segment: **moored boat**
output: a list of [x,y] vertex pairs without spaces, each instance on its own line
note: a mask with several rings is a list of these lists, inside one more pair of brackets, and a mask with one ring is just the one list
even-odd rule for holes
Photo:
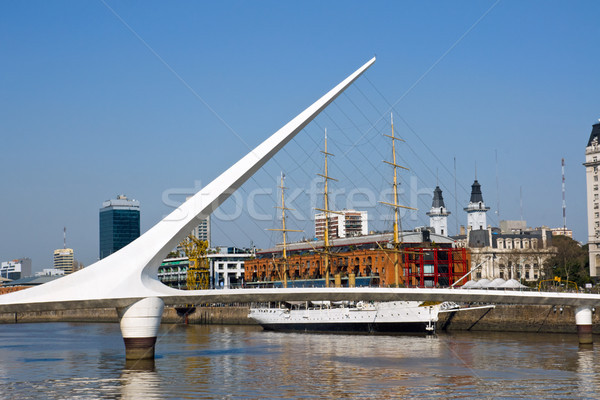
[[370,302],[324,302],[289,302],[283,303],[278,307],[252,307],[248,316],[262,326],[265,330],[291,332],[333,333],[396,334],[410,333],[419,334],[434,333],[440,310],[448,308],[448,304],[430,304],[414,301]]

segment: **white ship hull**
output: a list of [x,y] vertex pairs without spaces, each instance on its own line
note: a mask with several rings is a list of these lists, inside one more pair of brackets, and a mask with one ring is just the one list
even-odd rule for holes
[[343,333],[434,333],[441,305],[423,306],[421,302],[407,301],[392,302],[360,303],[353,305],[313,305],[301,307],[295,306],[291,308],[269,308],[263,307],[251,308],[249,316],[257,322],[266,330],[294,332]]

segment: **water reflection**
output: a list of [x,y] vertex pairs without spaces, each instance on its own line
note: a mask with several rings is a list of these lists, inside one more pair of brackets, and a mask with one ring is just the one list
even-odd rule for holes
[[600,391],[600,385],[597,367],[594,361],[595,355],[593,347],[589,345],[581,346],[577,352],[577,378],[576,380],[578,384],[579,394],[583,397],[594,398]]
[[121,375],[121,399],[161,399],[165,397],[163,390],[161,379],[155,369],[155,361],[153,360],[127,360]]
[[124,373],[129,372],[141,371],[144,372],[155,372],[155,359],[145,359],[143,360],[126,360],[123,370]]
[[142,362],[125,362],[123,344],[117,324],[26,324],[18,326],[0,326],[0,398],[105,398],[109,399],[166,398],[378,398],[424,397],[431,398],[570,398],[575,397],[594,398],[600,389],[600,367],[596,366],[597,353],[594,348],[579,348],[576,335],[462,332],[431,337],[284,334],[264,331],[257,327],[231,326],[162,326],[157,346],[157,360]]

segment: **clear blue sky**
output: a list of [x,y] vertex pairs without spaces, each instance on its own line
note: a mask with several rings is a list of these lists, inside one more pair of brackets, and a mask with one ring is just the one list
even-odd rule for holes
[[[67,243],[86,266],[98,256],[98,211],[103,201],[122,193],[141,201],[143,232],[169,212],[169,193],[191,191],[198,180],[204,185],[375,54],[379,60],[365,75],[240,191],[242,215],[232,221],[213,221],[213,244],[266,247],[277,243],[278,237],[264,230],[279,223],[273,220],[276,194],[260,194],[274,189],[279,171],[285,171],[289,190],[307,190],[322,165],[320,153],[324,128],[328,128],[333,159],[331,173],[340,180],[332,188],[340,193],[335,202],[340,209],[354,188],[376,194],[387,188],[391,171],[380,163],[390,152],[381,134],[389,132],[389,110],[393,103],[396,132],[408,141],[398,149],[401,158],[412,170],[402,174],[404,188],[415,187],[427,194],[436,185],[436,173],[451,215],[450,232],[467,221],[464,211],[476,170],[489,211],[488,222],[497,226],[499,219],[520,219],[521,211],[529,226],[562,226],[560,160],[566,159],[567,223],[579,241],[587,240],[584,151],[593,124],[600,116],[599,2],[516,1],[364,2],[352,1],[264,2],[124,2],[110,1],[38,1],[4,2],[0,14],[0,130],[2,150],[0,209],[0,260],[31,256],[35,271],[52,265],[52,251],[62,246],[62,228],[67,226]],[[419,212],[402,223],[408,228],[426,224],[431,195],[422,193],[412,200],[409,192],[402,202],[419,206]],[[291,218],[289,225],[312,235],[310,201],[301,193],[292,203],[304,217]],[[386,229],[388,210],[373,206],[368,209],[373,229]],[[233,213],[236,203],[228,200],[221,211]],[[453,158],[457,162],[457,188],[454,192]],[[247,197],[256,199],[249,210]]]

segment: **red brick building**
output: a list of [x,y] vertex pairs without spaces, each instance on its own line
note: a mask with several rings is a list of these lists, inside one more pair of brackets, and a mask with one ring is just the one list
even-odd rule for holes
[[[403,237],[402,253],[396,253],[391,246],[392,234],[369,235],[335,240],[329,249],[330,285],[335,285],[338,274],[337,284],[344,286],[352,285],[352,278],[357,286],[369,285],[386,287],[395,286],[395,254],[399,255],[398,267],[399,285],[407,287],[440,287],[449,286],[468,272],[469,263],[467,250],[463,248],[455,248],[451,238],[426,232],[404,232]],[[288,286],[324,286],[325,274],[323,245],[321,241],[291,243],[287,248]],[[257,252],[256,258],[245,261],[245,281],[247,285],[255,286],[267,285],[283,281],[285,268],[281,258],[282,250],[280,246],[275,248]]]

